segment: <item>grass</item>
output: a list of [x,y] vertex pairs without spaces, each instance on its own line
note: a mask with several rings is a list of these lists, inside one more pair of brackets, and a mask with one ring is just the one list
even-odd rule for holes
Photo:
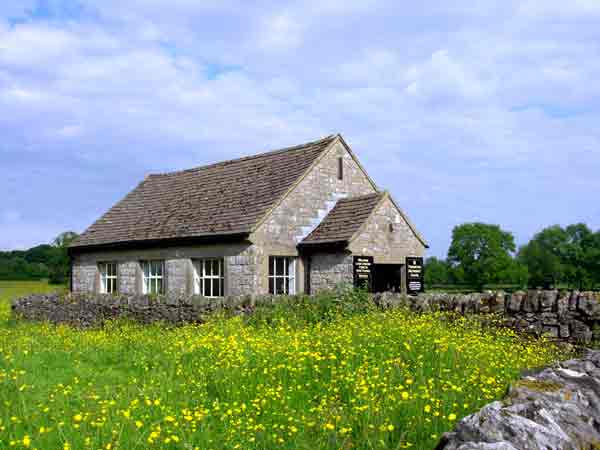
[[216,317],[207,324],[174,328],[117,322],[100,329],[82,331],[63,326],[8,320],[7,299],[34,290],[52,290],[46,285],[0,283],[0,365],[0,448],[136,450],[141,449],[364,449],[433,448],[443,432],[452,429],[456,421],[492,400],[500,398],[522,369],[542,366],[562,356],[557,349],[545,341],[523,340],[507,329],[482,329],[479,322],[437,314],[415,315],[399,310],[382,312],[374,310],[331,314],[322,322],[292,306],[263,311],[251,319]]

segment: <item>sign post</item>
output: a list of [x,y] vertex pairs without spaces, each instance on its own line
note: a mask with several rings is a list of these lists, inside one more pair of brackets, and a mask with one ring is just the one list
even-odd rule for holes
[[406,267],[407,289],[407,293],[410,295],[414,295],[424,292],[423,257],[406,257]]
[[373,256],[354,256],[353,260],[354,276],[354,286],[358,288],[366,288],[370,292],[372,291],[373,267]]

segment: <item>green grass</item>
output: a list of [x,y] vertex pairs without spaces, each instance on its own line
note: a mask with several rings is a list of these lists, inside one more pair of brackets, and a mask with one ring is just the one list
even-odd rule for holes
[[7,299],[33,291],[41,292],[54,289],[44,284],[0,283],[0,355],[0,448],[137,450],[141,449],[362,449],[433,448],[442,432],[452,429],[456,421],[492,400],[500,398],[522,369],[542,366],[563,355],[545,341],[524,341],[506,329],[481,328],[478,322],[436,314],[414,315],[404,311],[381,311],[347,308],[348,314],[327,312],[327,321],[315,321],[314,311],[324,312],[322,304],[307,314],[306,309],[292,305],[262,312],[251,319],[217,317],[205,325],[174,328],[114,322],[103,328],[85,331],[42,323],[24,323],[8,319]]
[[37,293],[43,293],[60,291],[64,291],[64,286],[51,285],[46,281],[6,281],[0,280],[0,318],[2,314],[6,314],[10,306],[10,301],[14,299],[28,294]]

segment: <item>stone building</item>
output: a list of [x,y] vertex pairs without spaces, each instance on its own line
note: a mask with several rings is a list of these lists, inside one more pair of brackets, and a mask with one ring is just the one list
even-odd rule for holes
[[355,283],[357,257],[366,263],[371,290],[404,290],[406,286],[406,257],[422,257],[427,245],[414,226],[388,193],[380,191],[341,136],[333,135],[314,142],[257,155],[177,172],[147,176],[140,184],[85,231],[70,247],[72,266],[71,289],[76,292],[167,293],[213,297],[252,294],[276,294],[313,293],[345,283]]

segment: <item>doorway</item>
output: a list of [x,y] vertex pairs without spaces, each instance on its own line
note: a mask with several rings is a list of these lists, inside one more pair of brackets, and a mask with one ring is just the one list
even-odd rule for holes
[[387,292],[402,292],[402,273],[403,265],[393,264],[375,264],[373,268],[373,273],[372,292],[376,293]]

